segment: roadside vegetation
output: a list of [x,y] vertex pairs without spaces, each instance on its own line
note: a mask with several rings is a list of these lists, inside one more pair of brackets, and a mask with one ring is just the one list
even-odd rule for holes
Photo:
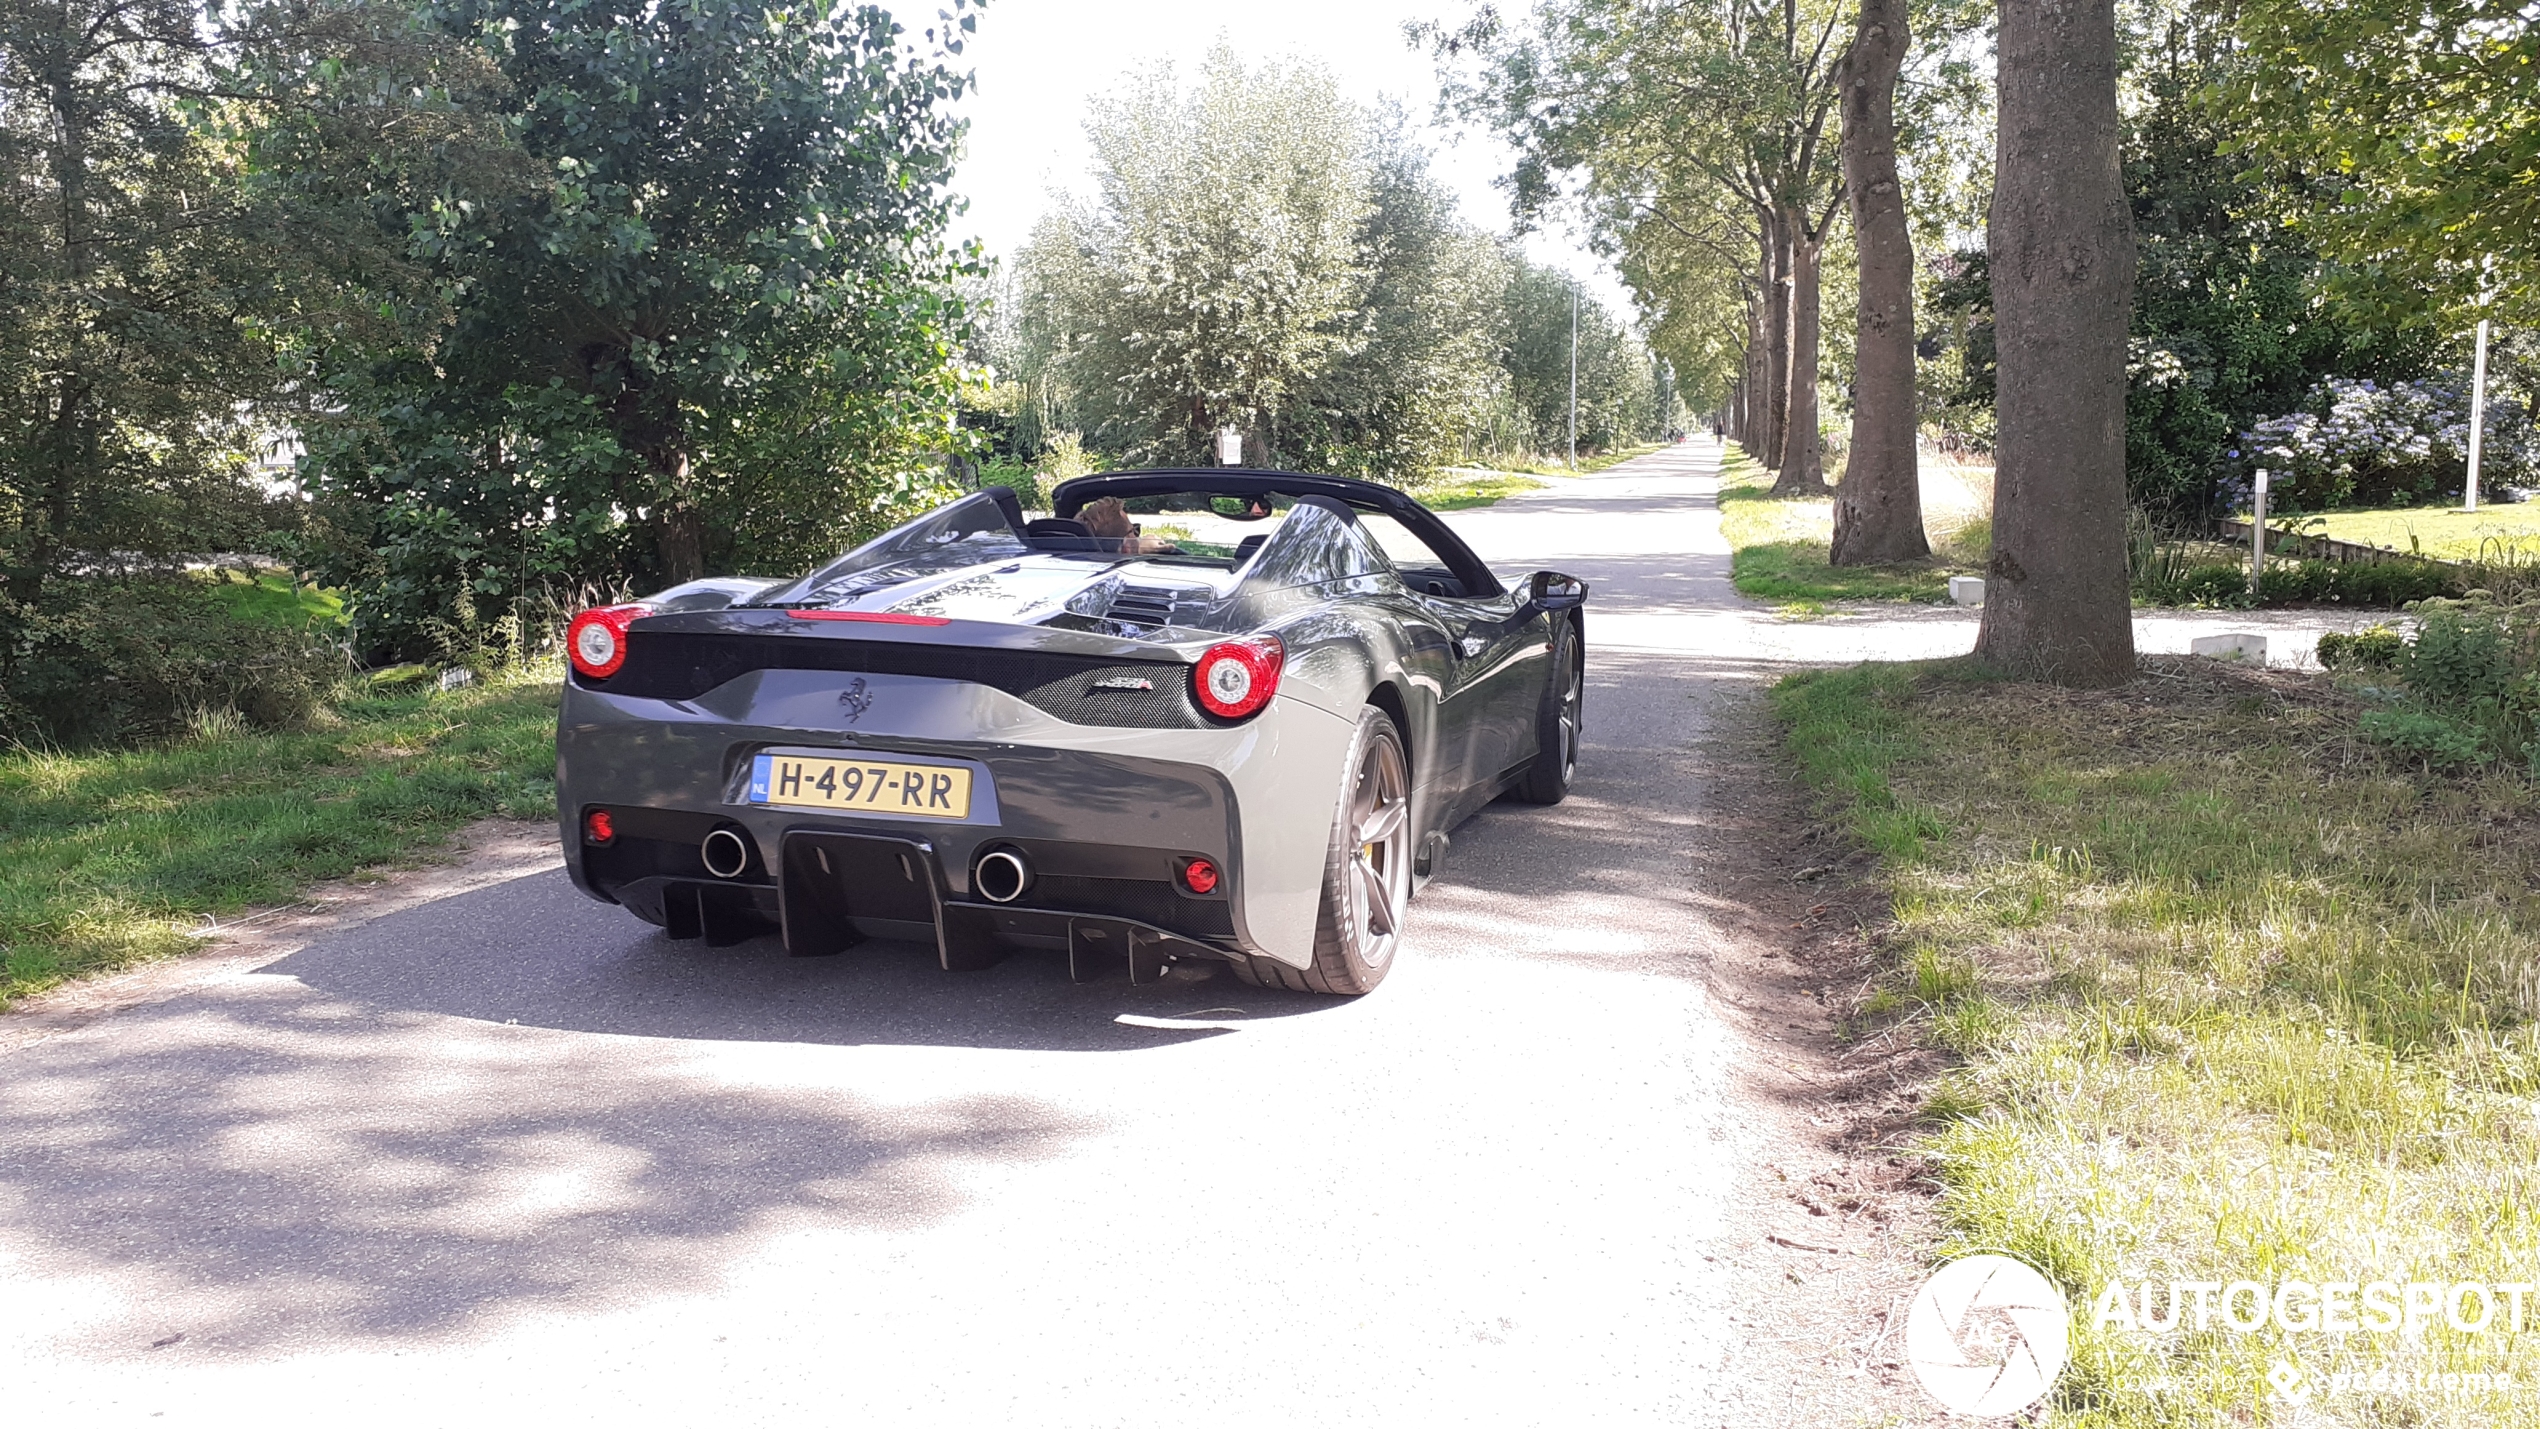
[[[2135,682],[2098,692],[1998,681],[1967,662],[1872,666],[1792,677],[1774,692],[1792,756],[1835,814],[1875,856],[1895,909],[1848,1033],[1860,1047],[1920,1038],[1954,1058],[1929,1093],[1917,1144],[1939,1186],[1948,1251],[1996,1250],[2028,1259],[2086,1298],[2110,1280],[2526,1280],[2540,1245],[2540,973],[2540,800],[2527,773],[2535,686],[2528,625],[2470,611],[2430,647],[2386,635],[2335,654],[2348,676],[2303,675],[2191,660],[2148,660]],[[2420,1340],[2190,1333],[2160,1340],[2096,1327],[2086,1308],[2049,1423],[2115,1425],[2214,1423],[2243,1417],[2270,1364],[2298,1349],[2307,1369],[2511,1370],[2527,1385],[2540,1368],[2531,1337],[2430,1331]],[[2389,735],[2475,685],[2495,717],[2448,754]],[[2463,1423],[2533,1423],[2528,1395],[2447,1400]]]
[[2486,507],[2476,512],[2444,507],[2419,507],[2373,510],[2335,511],[2299,523],[2305,533],[2447,561],[2494,562],[2518,556],[2526,560],[2540,558],[2540,502]]
[[1779,604],[1787,615],[1821,614],[1827,602],[1861,600],[1945,602],[1951,574],[1980,574],[1989,539],[1989,523],[1978,518],[1951,532],[1933,534],[1933,560],[1889,565],[1835,567],[1828,559],[1834,519],[1833,499],[1774,496],[1775,475],[1733,442],[1724,457],[1719,498],[1723,534],[1732,548],[1732,582],[1743,595]]
[[1546,487],[1549,482],[1523,472],[1461,468],[1440,471],[1434,479],[1411,487],[1408,492],[1435,511],[1455,511],[1488,507],[1509,496]]
[[407,860],[475,819],[552,817],[557,669],[546,665],[444,693],[433,689],[420,668],[393,673],[380,690],[363,680],[298,730],[257,730],[227,709],[203,713],[181,734],[141,748],[83,752],[17,748],[0,753],[0,1007],[76,976],[182,952],[195,945],[202,919],[289,900],[309,884]]

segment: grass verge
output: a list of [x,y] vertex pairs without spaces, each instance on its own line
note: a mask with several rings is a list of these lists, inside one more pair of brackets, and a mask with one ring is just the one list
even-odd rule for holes
[[551,671],[444,694],[364,695],[344,702],[325,728],[283,733],[250,732],[233,721],[210,721],[188,739],[145,749],[90,753],[15,750],[0,755],[0,1007],[79,975],[182,952],[197,941],[188,929],[202,916],[287,900],[309,883],[396,861],[432,845],[461,824],[487,816],[552,817],[556,688]]
[[1742,594],[1782,605],[1788,614],[1819,613],[1824,602],[1843,600],[1946,601],[1949,576],[1977,573],[1982,563],[1973,550],[1988,539],[1989,523],[1976,523],[1942,543],[1934,561],[1891,566],[1833,568],[1828,562],[1833,520],[1831,499],[1781,499],[1770,495],[1773,474],[1733,443],[1725,453],[1719,499],[1723,534],[1732,548],[1732,581]]
[[1773,696],[1801,773],[1878,856],[1895,903],[1885,975],[1863,1003],[1853,1031],[1865,1038],[1923,1037],[1960,1059],[1930,1092],[1923,1147],[1937,1175],[1950,1254],[1983,1248],[2018,1255],[2061,1281],[2076,1304],[2074,1353],[2045,1422],[2089,1426],[2289,1422],[2269,1399],[2269,1369],[2296,1360],[2311,1387],[2336,1371],[2511,1372],[2520,1391],[2353,1395],[2298,1423],[2539,1423],[2540,1335],[2466,1334],[2436,1321],[2418,1336],[2192,1329],[2157,1335],[2098,1325],[2092,1302],[2109,1281],[2530,1282],[2540,1250],[2540,970],[2540,837],[2531,785],[2517,778],[2444,778],[2377,753],[2357,732],[2367,702],[2320,677],[2170,660],[2116,691],[2084,692],[1993,682],[1966,664],[1874,665],[1786,679]]
[[1509,496],[1546,487],[1548,483],[1529,475],[1506,471],[1478,469],[1450,469],[1435,480],[1409,488],[1407,493],[1434,511],[1456,511],[1490,506]]
[[2481,563],[2518,558],[2525,561],[2540,557],[2540,504],[2517,504],[2472,512],[2436,507],[2333,512],[2302,522],[2303,530],[2334,539],[2423,555],[2431,559]]
[[1548,476],[1568,476],[1598,472],[1633,458],[1664,449],[1670,443],[1658,442],[1644,442],[1629,445],[1610,451],[1580,455],[1575,469],[1564,460],[1548,459],[1538,461],[1513,463],[1497,470],[1525,475]]

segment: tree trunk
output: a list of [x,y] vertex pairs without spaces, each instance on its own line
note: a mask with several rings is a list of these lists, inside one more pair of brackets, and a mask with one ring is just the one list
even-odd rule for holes
[[99,434],[92,410],[95,388],[90,376],[90,313],[87,306],[96,262],[87,224],[87,122],[90,109],[79,89],[75,61],[76,35],[67,27],[49,36],[44,85],[53,128],[50,164],[56,188],[58,231],[67,290],[67,346],[58,369],[50,376],[45,435],[35,443],[43,474],[29,486],[35,498],[21,514],[20,563],[8,573],[8,595],[22,604],[36,605],[57,565],[61,564],[84,487],[99,478]]
[[1768,217],[1763,226],[1763,242],[1766,258],[1763,277],[1761,389],[1764,396],[1757,444],[1749,452],[1767,467],[1777,469],[1782,459],[1788,413],[1788,386],[1791,326],[1790,240],[1778,214]]
[[2125,682],[2136,670],[2125,554],[2125,355],[2135,257],[2131,213],[2120,175],[2114,0],[1999,0],[1997,168],[1988,231],[1997,349],[1997,466],[1992,555],[1976,655],[2022,677],[2090,687]]
[[1792,236],[1789,246],[1789,365],[1786,381],[1787,402],[1779,476],[1772,491],[1780,496],[1815,496],[1825,494],[1818,406],[1821,302],[1820,276],[1823,235],[1806,236],[1801,219],[1794,214],[1784,225]]
[[683,449],[675,446],[657,449],[651,456],[662,501],[656,513],[656,550],[665,580],[674,585],[700,579],[706,574],[706,524],[703,512],[689,500],[690,457]]
[[1842,158],[1851,200],[1859,273],[1854,416],[1844,477],[1835,494],[1831,565],[1885,564],[1924,559],[1930,554],[1919,499],[1913,306],[1913,253],[1896,161],[1893,104],[1898,75],[1911,42],[1903,0],[1863,0],[1842,83]]

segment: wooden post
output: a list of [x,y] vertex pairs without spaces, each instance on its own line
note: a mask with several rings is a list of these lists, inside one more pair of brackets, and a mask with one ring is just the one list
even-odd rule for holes
[[2490,322],[2484,318],[2477,325],[2467,466],[2465,508],[2473,513],[2479,508],[2483,426],[2483,414]]
[[2258,469],[2255,474],[2252,517],[2252,568],[2249,590],[2254,599],[2259,595],[2265,558],[2266,515],[2269,478],[2266,469]]

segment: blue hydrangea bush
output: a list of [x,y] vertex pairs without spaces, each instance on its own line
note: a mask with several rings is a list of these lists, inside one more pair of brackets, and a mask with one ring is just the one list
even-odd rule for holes
[[[2311,388],[2300,410],[2258,421],[2230,454],[2220,493],[2229,508],[2246,510],[2255,469],[2270,471],[2270,510],[2289,512],[2423,504],[2460,498],[2466,478],[2470,399],[2466,373],[2395,384],[2331,377]],[[2506,487],[2531,485],[2540,471],[2540,447],[2523,397],[2490,381],[2481,462],[2482,497],[2497,500]]]

